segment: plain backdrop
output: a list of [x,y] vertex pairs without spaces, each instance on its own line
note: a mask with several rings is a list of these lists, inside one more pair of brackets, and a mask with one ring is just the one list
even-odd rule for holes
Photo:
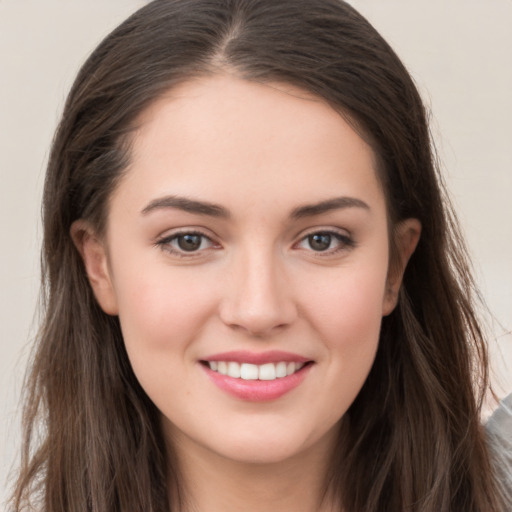
[[[512,0],[351,0],[352,4],[369,19],[395,49],[411,72],[432,112],[432,128],[440,154],[446,181],[459,214],[473,258],[477,277],[483,294],[496,319],[489,334],[493,354],[494,380],[500,397],[512,391],[512,183]],[[99,41],[129,14],[145,3],[141,0],[0,0],[0,290],[0,510],[7,495],[6,480],[20,442],[18,408],[22,380],[30,345],[37,327],[35,312],[39,283],[39,253],[41,238],[40,211],[41,192],[48,150],[67,92],[80,65]]]

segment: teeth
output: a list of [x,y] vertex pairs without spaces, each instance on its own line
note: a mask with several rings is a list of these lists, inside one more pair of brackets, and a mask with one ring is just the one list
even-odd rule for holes
[[243,363],[241,366],[241,378],[245,380],[257,380],[258,378],[259,371],[258,370],[258,366],[253,364]]
[[236,362],[229,362],[228,364],[228,368],[227,375],[233,378],[240,378],[241,375],[241,371],[240,364]]
[[270,363],[259,366],[259,380],[275,380],[276,378],[276,369],[275,364],[271,363]]
[[280,362],[276,364],[276,368],[275,373],[276,373],[276,377],[279,378],[285,377],[287,374],[287,364],[284,362]]
[[247,363],[240,364],[236,362],[216,361],[209,361],[208,364],[210,369],[224,375],[234,378],[240,378],[244,380],[273,380],[291,375],[301,369],[305,363],[293,362],[289,362],[267,363],[262,365],[258,365]]
[[217,372],[223,375],[227,375],[227,368],[228,366],[226,362],[222,361],[219,361],[217,365]]

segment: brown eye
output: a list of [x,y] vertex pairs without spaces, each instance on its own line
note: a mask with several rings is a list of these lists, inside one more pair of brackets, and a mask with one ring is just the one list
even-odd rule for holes
[[315,253],[324,253],[323,256],[331,256],[343,251],[346,251],[356,246],[355,242],[350,235],[338,232],[333,230],[334,231],[320,231],[312,232],[302,238],[298,244],[295,247]]
[[184,251],[189,252],[196,251],[201,247],[203,236],[196,234],[183,234],[185,235],[180,235],[176,237],[176,242],[179,248]]
[[328,233],[316,233],[308,236],[307,239],[310,247],[315,251],[325,251],[330,248],[332,240],[332,235]]
[[211,238],[199,232],[195,232],[191,231],[178,233],[168,236],[158,241],[156,245],[160,246],[164,250],[174,255],[182,257],[199,255],[204,251],[214,248],[219,248],[218,244],[214,243]]

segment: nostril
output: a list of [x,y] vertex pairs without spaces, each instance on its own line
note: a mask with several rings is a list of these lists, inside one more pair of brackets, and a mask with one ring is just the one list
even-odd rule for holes
[[282,308],[278,306],[271,309],[262,309],[258,310],[241,307],[229,306],[222,309],[220,315],[222,322],[234,330],[244,332],[255,338],[267,337],[272,334],[284,330],[293,322],[295,315],[291,307],[286,307]]

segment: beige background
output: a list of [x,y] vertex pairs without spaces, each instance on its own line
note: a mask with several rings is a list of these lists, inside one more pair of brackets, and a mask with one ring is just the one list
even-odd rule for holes
[[[494,355],[495,380],[500,396],[512,391],[512,379],[508,374],[512,369],[512,121],[512,0],[351,0],[352,4],[368,17],[394,47],[411,71],[433,113],[433,126],[448,184],[460,215],[474,259],[477,275],[483,294],[496,318],[490,337]],[[146,2],[135,0],[0,0],[0,223],[1,227],[0,282],[0,507],[7,495],[5,482],[19,442],[17,407],[26,359],[37,322],[34,316],[38,287],[38,254],[41,236],[40,217],[40,196],[49,144],[67,91],[79,66],[100,39],[129,14]]]

